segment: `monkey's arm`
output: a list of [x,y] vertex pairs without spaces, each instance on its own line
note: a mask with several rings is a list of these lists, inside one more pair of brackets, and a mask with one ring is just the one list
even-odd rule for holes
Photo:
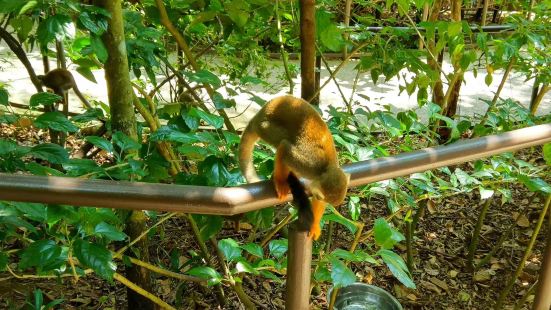
[[325,210],[326,204],[325,202],[321,200],[313,199],[312,202],[312,207],[313,219],[309,235],[315,240],[316,240],[320,237],[321,233],[320,222]]

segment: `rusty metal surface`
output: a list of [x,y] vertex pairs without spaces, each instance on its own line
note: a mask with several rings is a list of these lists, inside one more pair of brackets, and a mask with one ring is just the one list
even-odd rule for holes
[[[0,200],[36,202],[139,210],[178,211],[190,213],[232,215],[259,209],[278,204],[272,184],[268,181],[228,188],[147,183],[104,180],[87,180],[78,178],[37,176],[16,174],[0,174]],[[418,151],[345,165],[343,170],[352,174],[350,186],[353,187],[449,165],[468,161],[508,151],[520,149],[551,141],[551,123],[515,130],[503,134],[462,141],[449,145],[423,149]]]

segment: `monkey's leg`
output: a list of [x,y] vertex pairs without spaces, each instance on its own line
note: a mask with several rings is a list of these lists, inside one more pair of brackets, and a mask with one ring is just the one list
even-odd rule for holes
[[309,236],[316,240],[320,237],[321,233],[320,222],[325,210],[326,204],[324,201],[320,200],[313,199],[312,202],[313,221],[310,229]]
[[275,188],[277,195],[280,200],[284,200],[290,193],[290,189],[287,180],[290,171],[287,165],[283,161],[284,156],[287,151],[287,144],[283,141],[278,147],[276,152],[274,168],[273,179]]

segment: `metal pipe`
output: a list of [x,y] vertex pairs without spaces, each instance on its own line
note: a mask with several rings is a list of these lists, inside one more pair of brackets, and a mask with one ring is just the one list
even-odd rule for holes
[[[35,202],[139,210],[176,211],[190,213],[222,215],[233,215],[264,208],[281,203],[276,197],[272,184],[268,181],[232,187],[210,187],[186,185],[160,184],[105,180],[88,180],[76,178],[11,174],[0,174],[0,200]],[[344,170],[351,174],[350,187],[354,187],[449,165],[456,164],[501,153],[546,143],[551,141],[551,123],[511,131],[502,134],[461,141],[448,145],[422,149],[417,151],[350,164],[343,166]]]
[[302,231],[298,231],[296,225],[292,224],[289,231],[288,246],[289,253],[287,267],[287,277],[285,303],[285,309],[294,310],[305,310],[310,309],[310,290],[312,250],[312,239],[307,236],[307,232]]
[[[471,31],[476,33],[478,32],[493,33],[511,31],[515,29],[515,25],[509,25],[502,25],[476,26],[470,26]],[[390,29],[405,31],[415,31],[415,28],[411,27],[398,26],[394,27],[369,26],[371,27],[364,27],[360,29],[371,32],[379,32],[385,29],[392,28]],[[420,31],[424,31],[427,30],[423,27],[416,27]]]
[[[539,274],[538,284],[533,305],[533,310],[547,310],[551,309],[551,217],[548,217],[548,225],[547,242],[546,247],[544,252],[544,256],[543,260]],[[551,194],[548,194],[547,200],[551,199]]]

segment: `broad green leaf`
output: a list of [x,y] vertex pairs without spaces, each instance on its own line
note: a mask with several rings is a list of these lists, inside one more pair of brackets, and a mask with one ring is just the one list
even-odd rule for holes
[[159,141],[166,141],[177,142],[185,144],[189,144],[199,142],[199,140],[195,134],[191,133],[184,133],[174,129],[174,128],[167,126],[163,126],[155,132],[150,135],[150,140],[154,142]]
[[544,181],[543,179],[539,178],[534,178],[524,175],[518,175],[517,177],[519,181],[520,181],[531,191],[536,192],[540,191],[549,194],[551,194],[551,186]]
[[104,247],[89,242],[85,240],[77,239],[73,244],[73,253],[84,266],[91,268],[101,277],[108,280],[112,280],[116,267],[112,259],[112,256],[110,251]]
[[235,260],[240,257],[241,257],[241,253],[242,251],[238,244],[235,240],[229,238],[227,239],[223,239],[218,242],[218,246],[219,248],[225,256],[228,262],[234,261]]
[[11,205],[12,205],[27,218],[36,221],[41,222],[46,220],[46,205],[39,203],[16,202],[12,202]]
[[248,243],[246,244],[241,246],[242,249],[255,256],[262,258],[263,256],[263,250],[261,246],[257,244],[253,243]]
[[195,215],[191,215],[195,220],[199,228],[200,235],[203,240],[207,240],[212,237],[216,235],[222,228],[223,224],[223,218],[219,216],[205,215]]
[[211,72],[203,69],[196,72],[184,72],[185,75],[191,80],[195,82],[205,84],[209,84],[215,88],[219,88],[220,87],[222,83],[218,76]]
[[208,124],[212,126],[217,129],[222,127],[224,123],[224,119],[222,117],[209,113],[203,111],[199,109],[192,107],[194,108],[191,108],[189,113],[192,115],[197,117],[203,120]]
[[255,211],[249,212],[245,214],[247,221],[254,225],[254,226],[258,228],[265,229],[271,227],[274,217],[274,211],[275,211],[274,207],[268,207],[270,208],[266,208]]
[[349,253],[351,252],[341,249],[335,249],[330,255],[347,261],[356,262],[367,262],[378,265],[378,262],[370,255],[360,250],[355,251],[354,253]]
[[85,159],[73,158],[68,161],[63,163],[62,166],[68,176],[79,176],[90,173],[97,173],[97,175],[102,175],[100,174],[103,170],[103,167],[98,166],[97,162],[91,159]]
[[348,204],[348,208],[350,212],[350,215],[354,221],[357,221],[359,218],[361,212],[361,208],[360,199],[358,196],[350,196],[349,199]]
[[249,18],[249,12],[250,8],[248,3],[244,0],[233,0],[229,3],[225,4],[227,13],[230,18],[237,26],[241,28],[245,26]]
[[19,11],[20,9],[28,0],[0,0],[0,13],[13,13]]
[[52,225],[62,220],[63,220],[69,224],[75,223],[80,219],[77,212],[76,213],[75,207],[71,206],[57,205],[48,205],[46,209],[47,215],[46,214],[47,219],[46,221],[48,225]]
[[97,57],[100,62],[105,63],[107,60],[109,55],[107,49],[104,44],[100,37],[95,35],[91,35],[91,39],[90,43],[93,50]]
[[97,224],[94,230],[94,233],[101,236],[113,241],[121,241],[126,239],[127,235],[116,228],[116,227],[105,222],[100,222],[102,223]]
[[226,186],[232,177],[231,173],[227,170],[227,166],[223,159],[211,155],[206,158],[203,162],[199,163],[198,167],[199,173],[207,178],[209,186]]
[[543,156],[548,166],[551,166],[551,143],[545,143],[543,147]]
[[331,273],[328,268],[327,268],[324,266],[318,266],[314,274],[314,279],[319,282],[330,282],[331,280]]
[[257,275],[258,273],[258,271],[253,268],[246,260],[242,259],[236,263],[236,271],[239,273],[249,273]]
[[320,38],[323,45],[329,49],[336,52],[341,51],[344,45],[344,41],[342,37],[342,32],[335,24],[331,24],[323,30],[320,34]]
[[56,144],[50,143],[42,143],[44,144],[39,144],[31,148],[29,155],[34,156],[32,157],[38,158],[49,161],[50,163],[57,164],[61,164],[67,162],[69,158],[69,155],[66,149]]
[[41,92],[39,93],[33,94],[30,99],[29,104],[31,107],[36,107],[40,105],[44,106],[53,104],[59,102],[63,99],[62,97],[54,93],[46,92]]
[[118,131],[113,134],[113,140],[112,138],[113,143],[117,145],[121,150],[121,152],[124,152],[130,150],[138,150],[141,148],[141,144],[126,135],[122,132]]
[[62,253],[62,248],[56,244],[54,240],[40,240],[35,242],[24,248],[21,254],[21,259],[19,263],[19,268],[24,270],[30,267],[35,267],[38,271],[38,272],[50,270],[60,266],[66,259]]
[[337,259],[333,258],[331,261],[331,279],[333,284],[335,288],[339,288],[347,286],[355,282],[356,281],[356,277],[354,273],[341,261]]
[[389,249],[393,247],[397,243],[405,239],[403,235],[390,226],[390,224],[383,218],[379,218],[375,220],[374,229],[374,234],[375,240],[377,245],[384,249]]
[[278,240],[273,240],[269,242],[269,248],[270,254],[276,258],[281,258],[287,252],[288,248],[288,240],[286,239],[276,239]]
[[397,254],[389,250],[382,249],[377,252],[381,257],[389,269],[398,280],[407,287],[414,289],[416,288],[415,284],[412,280],[406,265],[402,258]]
[[84,123],[104,118],[104,114],[102,110],[99,108],[95,108],[93,109],[89,109],[84,112],[84,113],[71,117],[71,121],[80,123]]
[[86,136],[85,139],[86,141],[91,143],[95,146],[106,151],[111,154],[114,153],[114,148],[110,141],[102,137],[96,136]]
[[44,45],[57,39],[61,40],[69,34],[72,21],[71,17],[57,13],[59,14],[49,16],[44,20],[40,23],[37,29],[37,36],[39,41]]
[[204,266],[198,266],[200,267],[195,267],[185,272],[189,275],[198,277],[207,280],[207,284],[210,286],[215,285],[221,282],[222,278],[222,276],[215,270],[210,267]]
[[34,122],[34,125],[39,128],[44,128],[42,129],[48,128],[52,129],[56,131],[69,132],[74,132],[78,131],[78,127],[76,126],[70,121],[60,112],[56,111],[52,112],[46,112],[36,118]]
[[494,194],[494,190],[490,189],[486,189],[481,186],[479,186],[480,196],[481,196],[481,200],[484,200],[489,198],[493,196]]
[[333,214],[324,215],[322,220],[331,221],[332,221],[340,224],[347,228],[351,233],[355,233],[357,231],[357,227],[355,223],[352,221],[342,216],[333,213]]
[[9,94],[7,90],[5,88],[1,87],[0,88],[0,105],[4,105],[4,106],[8,104]]

